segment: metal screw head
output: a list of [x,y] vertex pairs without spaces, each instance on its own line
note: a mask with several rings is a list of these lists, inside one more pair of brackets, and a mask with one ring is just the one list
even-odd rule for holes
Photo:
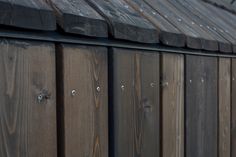
[[192,80],[189,80],[190,83],[192,83]]
[[41,102],[43,99],[43,95],[41,93],[40,96],[39,94],[37,98],[38,102]]
[[124,90],[125,86],[123,85],[121,85],[121,89]]
[[150,83],[150,86],[153,87],[155,86],[155,83]]
[[233,76],[232,80],[234,81],[235,79]]
[[99,86],[96,88],[97,92],[100,92],[101,90]]
[[71,92],[71,95],[74,96],[75,96],[77,92],[76,91],[74,88]]
[[204,79],[202,77],[201,80],[202,84],[204,81]]

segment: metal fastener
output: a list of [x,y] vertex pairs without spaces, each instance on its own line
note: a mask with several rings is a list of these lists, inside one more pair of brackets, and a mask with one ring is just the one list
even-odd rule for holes
[[77,92],[76,91],[74,88],[71,92],[71,95],[74,96],[75,96]]
[[39,103],[40,102],[43,100],[43,95],[41,93],[40,96],[39,94],[37,98]]
[[96,88],[97,92],[100,92],[101,90],[99,86]]
[[123,85],[121,85],[121,89],[124,90],[125,86]]

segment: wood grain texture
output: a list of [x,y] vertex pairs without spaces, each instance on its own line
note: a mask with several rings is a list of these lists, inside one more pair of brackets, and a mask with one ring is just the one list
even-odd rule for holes
[[200,27],[201,31],[206,32],[212,37],[213,37],[213,39],[217,41],[219,46],[219,51],[224,52],[231,53],[232,51],[232,46],[230,42],[228,41],[216,31],[218,29],[213,29],[214,27],[209,20],[206,20],[206,18],[199,18],[201,17],[201,13],[200,16],[193,13],[194,11],[194,9],[190,9],[190,11],[187,5],[187,7],[183,5],[178,1],[168,0],[168,2],[181,12],[189,19],[191,24],[193,25],[197,25],[197,27],[200,23],[201,25]]
[[185,45],[186,39],[184,34],[180,32],[177,28],[170,23],[163,17],[151,7],[146,3],[142,0],[124,0],[131,6],[145,18],[149,20],[156,28],[159,34],[158,33],[160,41],[160,42],[166,45],[180,47],[184,47]]
[[[0,69],[1,73],[0,78],[0,95],[1,99],[0,104],[0,157],[57,157],[56,122],[56,106],[55,61],[55,52],[54,45],[52,44],[25,41],[3,40],[2,38],[0,45]],[[42,95],[42,101],[38,100],[38,95]]]
[[[187,4],[190,5],[199,11],[202,16],[203,14],[205,18],[210,21],[216,26],[218,26],[214,28],[213,26],[213,29],[217,29],[225,36],[227,36],[227,40],[232,39],[234,40],[230,40],[233,46],[235,46],[236,38],[235,39],[236,35],[234,28],[236,28],[232,25],[229,25],[226,21],[227,18],[221,18],[220,15],[222,11],[223,10],[218,9],[217,11],[212,11],[211,8],[212,6],[208,4],[201,2],[202,1],[188,0],[190,1],[185,1],[189,3]],[[236,51],[232,51],[235,53]]]
[[98,12],[106,19],[109,25],[109,29],[110,33],[114,38],[132,41],[148,43],[159,43],[158,32],[155,28],[149,21],[144,18],[124,1],[125,0],[88,0],[87,2]]
[[192,25],[191,20],[184,15],[181,11],[177,9],[172,5],[170,5],[167,1],[163,0],[143,0],[152,7],[164,17],[177,28],[185,35],[186,35],[186,46],[190,48],[198,49],[213,50],[218,50],[218,44],[207,32],[203,32],[199,26],[197,25]]
[[162,55],[162,157],[184,157],[184,55],[176,55],[164,53]]
[[[59,132],[59,148],[60,156],[65,157],[108,157],[108,110],[107,67],[107,49],[102,47],[92,47],[68,45],[64,44],[58,47],[58,58],[57,66],[60,70],[58,76],[62,79],[58,81],[58,86],[62,86],[58,90],[58,104],[60,116],[59,119],[59,127],[62,131]],[[75,90],[74,94],[71,92]]]
[[231,59],[229,58],[219,58],[219,95],[218,93],[219,97],[219,157],[230,157],[230,153],[231,145],[230,141],[231,137],[230,135],[231,121]]
[[232,100],[231,111],[231,126],[232,124],[231,129],[231,157],[232,157],[236,156],[236,95],[235,97],[236,91],[236,59],[232,59],[232,86],[231,84],[232,88],[232,91],[231,96],[232,94],[231,102]]
[[186,118],[185,130],[186,136],[186,157],[216,157],[218,153],[218,123],[218,99],[217,101],[218,93],[217,95],[218,87],[218,74],[217,57],[194,56],[188,55],[186,57],[186,104],[185,108]]
[[120,157],[136,157],[140,156],[147,157],[160,157],[160,120],[159,87],[159,53],[150,53],[143,51],[134,51],[122,49],[113,49],[113,50],[113,98],[112,107],[113,131],[111,135],[112,139],[111,145],[113,150],[109,156]]
[[108,29],[106,21],[92,8],[83,0],[46,0],[49,5],[53,8],[55,13],[57,17],[57,22],[64,31],[68,33],[72,33],[89,36],[102,37],[107,37],[108,35]]
[[202,27],[204,24],[206,28],[208,28],[213,31],[213,30],[218,34],[221,36],[231,44],[231,49],[228,44],[224,43],[219,43],[219,50],[222,52],[232,52],[232,46],[235,42],[235,38],[234,40],[231,35],[222,31],[222,30],[217,24],[216,25],[210,17],[209,19],[208,13],[207,15],[203,9],[197,5],[194,5],[191,1],[179,0],[179,3],[184,7],[190,12],[196,16],[200,19],[202,20]]
[[51,8],[49,8],[43,0],[1,0],[0,3],[0,24],[4,25],[30,29],[43,30],[55,30],[56,28],[56,19]]

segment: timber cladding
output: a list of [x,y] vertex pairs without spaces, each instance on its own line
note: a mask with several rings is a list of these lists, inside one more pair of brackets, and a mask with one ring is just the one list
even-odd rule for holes
[[236,144],[235,101],[235,75],[236,60],[229,58],[176,54],[136,50],[67,44],[58,44],[17,40],[2,39],[0,46],[0,67],[1,71],[0,80],[0,157],[7,157],[105,157],[227,157],[234,157]]

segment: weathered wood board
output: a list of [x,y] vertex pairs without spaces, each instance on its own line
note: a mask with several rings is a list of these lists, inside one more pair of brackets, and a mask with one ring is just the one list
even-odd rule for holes
[[162,76],[161,74],[162,80],[162,157],[184,157],[184,55],[177,55],[173,54],[163,53],[162,56]]
[[88,0],[87,2],[98,12],[106,19],[109,25],[110,34],[116,39],[120,39],[132,41],[148,43],[159,43],[158,32],[155,28],[149,21],[144,18],[123,0]]
[[108,29],[106,21],[92,8],[83,0],[75,1],[77,0],[47,0],[48,4],[50,4],[54,10],[57,17],[57,21],[60,26],[64,31],[68,33],[72,33],[89,36],[102,37],[107,37],[108,35]]
[[90,157],[95,156],[108,157],[108,100],[107,57],[107,49],[102,47],[93,47],[69,45],[64,44],[58,47],[57,65],[58,71],[58,98],[59,130],[60,128],[59,137],[59,153],[64,157],[71,157],[86,156]]
[[230,133],[231,131],[231,59],[229,58],[219,58],[219,95],[218,93],[219,99],[219,157],[230,157],[231,139]]
[[160,42],[164,44],[165,45],[180,47],[184,47],[185,45],[186,39],[184,34],[180,32],[177,28],[170,23],[163,17],[151,7],[146,3],[142,0],[124,0],[131,6],[145,18],[149,20],[156,28],[159,34],[158,33],[160,41]]
[[[223,35],[224,33],[224,37],[227,37],[227,40],[231,40],[230,41],[233,45],[235,48],[236,42],[235,44],[236,38],[236,34],[234,29],[235,28],[230,25],[226,23],[227,20],[220,18],[218,14],[219,14],[220,10],[216,12],[211,11],[211,6],[206,6],[209,5],[205,3],[201,3],[200,1],[191,0],[189,1],[185,1],[189,3],[187,4],[190,5],[197,10],[198,10],[199,14],[203,15],[205,19],[206,19],[212,22],[217,27],[213,28],[214,30],[215,28],[218,29]],[[236,51],[235,51],[236,49],[233,49],[234,54]],[[207,15],[209,16],[206,16]]]
[[209,35],[210,34],[201,30],[198,25],[192,25],[191,20],[190,20],[182,13],[177,9],[171,5],[166,1],[162,0],[144,0],[145,2],[151,6],[164,17],[184,34],[186,35],[186,46],[190,48],[199,49],[211,50],[215,51],[218,50],[218,45],[217,41]]
[[24,41],[8,40],[1,39],[0,48],[0,69],[1,73],[0,78],[0,95],[1,99],[0,104],[0,157],[57,157],[56,122],[56,98],[55,63],[55,49],[53,44]]
[[232,59],[232,91],[231,95],[232,97],[231,102],[232,100],[231,111],[231,125],[232,123],[231,130],[231,157],[232,157],[236,156],[236,95],[235,97],[236,91],[236,59]]
[[213,24],[208,20],[205,19],[207,18],[201,18],[201,14],[200,13],[196,15],[196,14],[192,13],[196,10],[193,8],[194,9],[189,9],[189,5],[185,5],[181,4],[186,2],[182,2],[170,0],[168,2],[174,7],[181,12],[188,18],[192,25],[196,25],[199,26],[202,31],[206,32],[214,38],[218,43],[219,51],[224,52],[232,53],[232,46],[230,42],[228,41],[222,36],[219,33],[216,28],[214,30],[215,25]]
[[199,56],[187,55],[186,58],[186,94],[185,92],[186,102],[185,111],[186,115],[185,119],[186,119],[185,129],[186,137],[186,157],[216,157],[218,153],[218,119],[218,99],[217,101],[218,93],[218,73],[217,58],[213,57]]
[[41,30],[55,30],[56,28],[56,19],[51,8],[48,7],[44,1],[40,0],[1,0],[0,3],[0,24],[8,26],[11,26],[23,28]]
[[135,157],[140,156],[147,157],[160,157],[160,124],[159,81],[159,53],[149,53],[146,51],[135,51],[123,49],[119,49],[113,48],[112,62],[113,70],[112,75],[113,81],[112,94],[113,92],[112,110],[111,112],[113,120],[110,127],[112,127],[111,140],[110,144],[112,148],[110,156],[119,157]]

